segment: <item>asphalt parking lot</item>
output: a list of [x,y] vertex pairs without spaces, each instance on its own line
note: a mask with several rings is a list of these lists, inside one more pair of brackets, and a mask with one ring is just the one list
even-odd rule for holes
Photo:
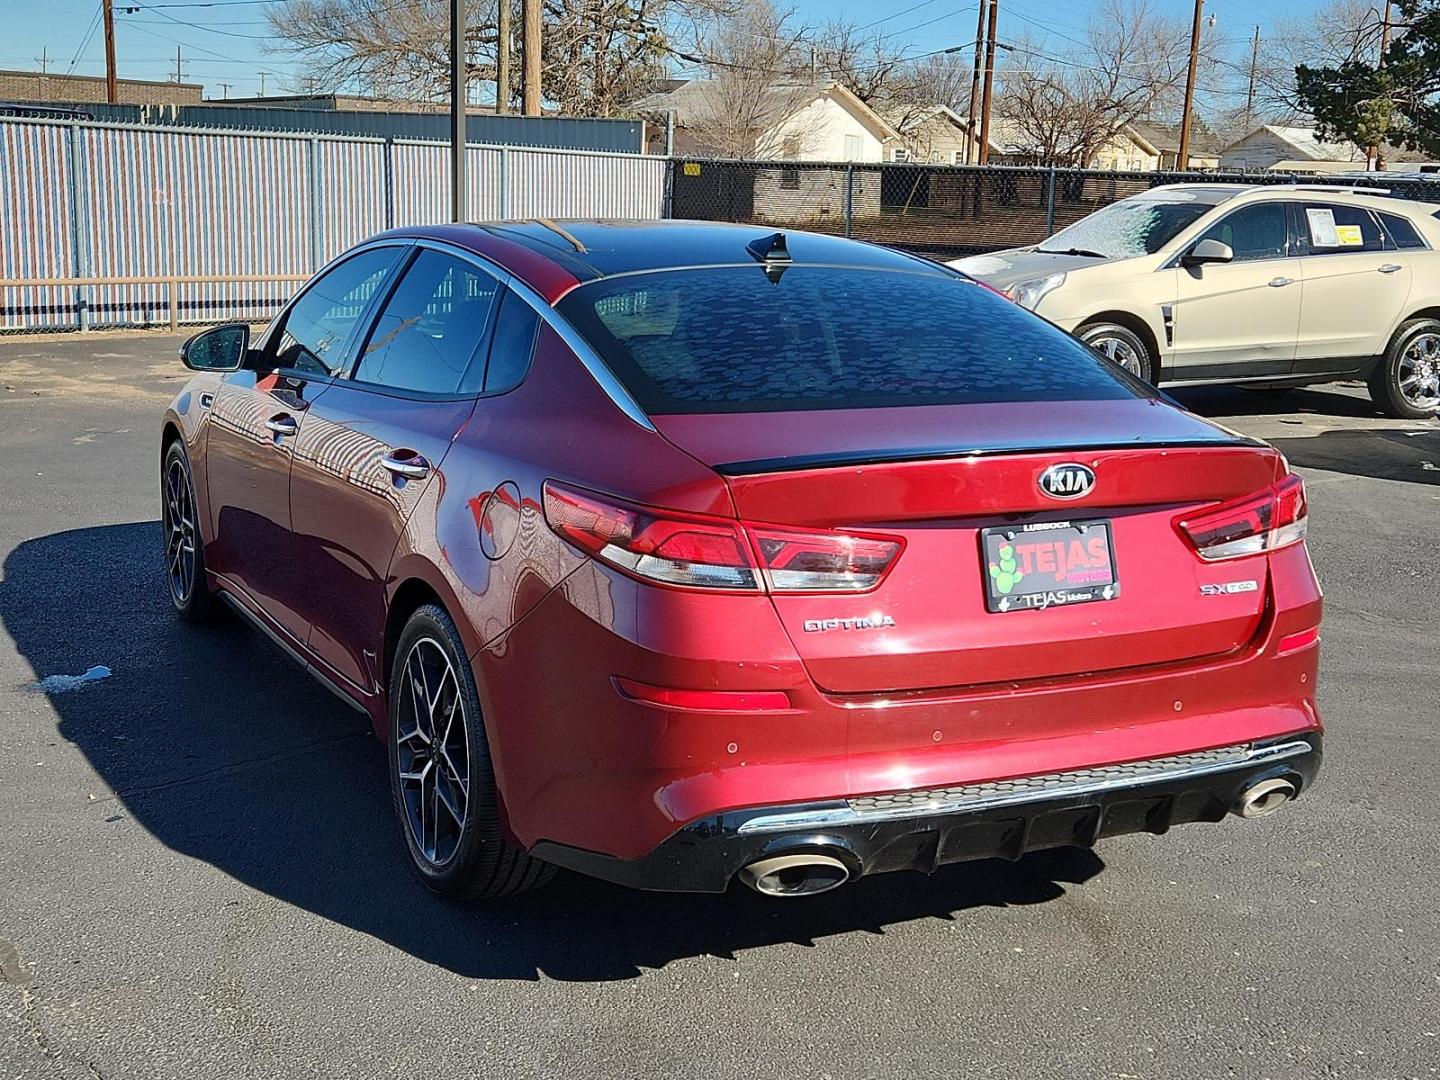
[[[1440,561],[1440,424],[1381,420],[1356,387],[1261,393],[1222,389],[1183,394],[1189,407],[1277,443],[1310,483],[1312,552],[1327,593],[1321,697],[1330,735],[1321,785],[1279,817],[1107,841],[1099,848],[870,879],[808,902],[641,894],[569,876],[545,892],[491,906],[453,904],[430,895],[412,877],[390,809],[382,749],[359,719],[238,622],[196,630],[171,619],[159,572],[156,480],[159,412],[184,380],[172,335],[0,339],[0,993],[0,1077],[807,1077],[1426,1077],[1440,1074],[1440,623],[1433,587]],[[89,681],[36,683],[101,667],[112,674]]]

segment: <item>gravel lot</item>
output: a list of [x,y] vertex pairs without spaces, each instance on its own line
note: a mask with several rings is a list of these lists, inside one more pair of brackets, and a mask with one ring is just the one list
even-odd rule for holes
[[[172,336],[135,334],[0,341],[0,1077],[82,1077],[784,1077],[1426,1077],[1440,1074],[1440,620],[1432,587],[1440,561],[1440,425],[1380,420],[1357,388],[1254,394],[1222,389],[1184,394],[1191,408],[1278,443],[1310,483],[1313,554],[1328,595],[1321,700],[1330,725],[1326,765],[1317,789],[1279,817],[1107,841],[1095,852],[1071,851],[867,880],[807,903],[774,903],[740,891],[724,897],[649,896],[573,877],[521,901],[470,907],[435,899],[412,879],[389,806],[382,751],[362,722],[239,623],[195,630],[171,620],[158,571],[157,460],[159,412],[184,380]],[[32,688],[43,677],[81,674],[102,664],[112,676],[50,695]]]

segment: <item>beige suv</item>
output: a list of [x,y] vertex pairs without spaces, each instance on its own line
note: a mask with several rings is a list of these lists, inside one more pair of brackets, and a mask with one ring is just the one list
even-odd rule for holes
[[1440,408],[1440,226],[1435,205],[1386,197],[1382,191],[1304,185],[1179,184],[1157,188],[1100,209],[1038,245],[959,260],[950,265],[995,287],[1152,383],[1172,385],[1219,382],[1280,386],[1348,379],[1366,379],[1377,406],[1392,415],[1410,418],[1432,417]]

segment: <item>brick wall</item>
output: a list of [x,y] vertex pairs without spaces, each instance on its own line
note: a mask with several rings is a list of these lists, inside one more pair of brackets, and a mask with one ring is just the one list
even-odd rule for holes
[[[103,103],[107,99],[105,78],[86,76],[46,75],[35,72],[0,70],[0,101],[74,104],[79,103]],[[203,87],[199,84],[119,79],[117,86],[119,103],[143,105],[154,104],[193,104],[202,101]]]

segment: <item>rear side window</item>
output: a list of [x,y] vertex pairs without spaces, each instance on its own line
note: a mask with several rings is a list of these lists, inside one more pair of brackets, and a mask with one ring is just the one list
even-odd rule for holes
[[1280,202],[1260,202],[1239,209],[1227,215],[1206,231],[1199,239],[1214,239],[1231,247],[1234,253],[1234,261],[1252,261],[1286,256],[1288,243],[1288,222],[1285,204]]
[[940,273],[792,266],[773,280],[758,266],[674,270],[603,279],[572,290],[558,308],[583,334],[645,410],[653,414],[782,411],[985,402],[1098,400],[1142,396],[1141,388],[1061,330],[967,280]]
[[1384,240],[1376,220],[1364,207],[1335,205],[1324,206],[1311,204],[1304,207],[1300,218],[1300,234],[1302,246],[1310,255],[1322,255],[1380,251],[1384,249]]
[[539,315],[531,306],[513,292],[507,290],[502,301],[491,346],[485,379],[485,392],[497,393],[512,389],[523,380],[529,368],[539,322]]
[[358,322],[375,296],[389,281],[404,249],[396,247],[382,247],[361,252],[342,262],[315,280],[289,310],[274,348],[273,362],[276,367],[288,368],[315,375],[334,375],[347,365],[349,351],[345,348]]
[[1423,249],[1427,247],[1426,243],[1412,223],[1406,218],[1394,214],[1378,213],[1381,223],[1391,243],[1398,249]]
[[483,376],[483,350],[491,315],[500,287],[496,278],[471,264],[433,250],[421,250],[386,303],[361,354],[355,380],[399,389],[440,394],[478,393]]

